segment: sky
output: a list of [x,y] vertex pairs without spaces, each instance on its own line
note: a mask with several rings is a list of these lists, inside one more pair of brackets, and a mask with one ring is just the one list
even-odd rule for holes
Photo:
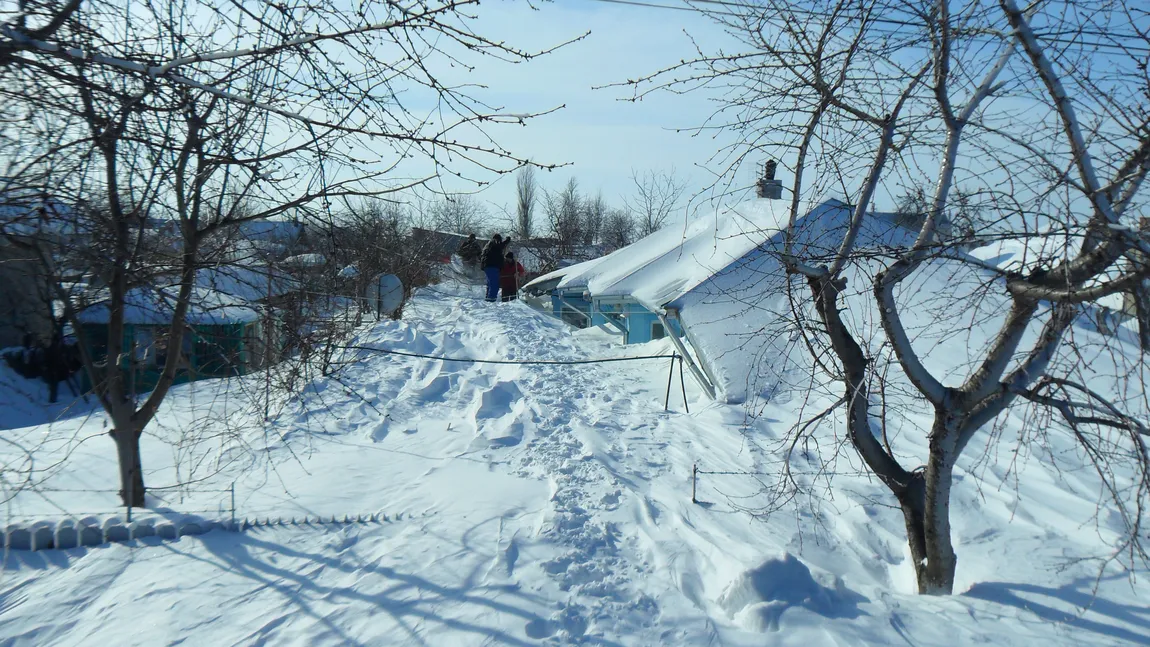
[[[659,92],[638,102],[627,101],[632,93],[628,87],[594,88],[649,74],[695,53],[688,34],[707,45],[719,44],[727,37],[716,26],[694,13],[606,3],[593,0],[558,0],[552,3],[536,3],[537,10],[524,2],[497,0],[480,6],[474,28],[481,33],[505,39],[509,44],[529,50],[545,49],[590,31],[584,39],[527,63],[509,64],[473,56],[467,60],[478,67],[458,79],[488,86],[475,95],[512,113],[542,112],[563,105],[557,112],[517,125],[497,126],[489,134],[514,153],[543,164],[566,164],[562,169],[538,172],[538,181],[546,190],[559,190],[574,176],[584,194],[600,192],[609,205],[622,206],[622,198],[632,193],[631,171],[675,172],[693,194],[714,179],[704,168],[726,140],[708,135],[695,136],[674,130],[701,125],[716,106],[703,92],[682,96]],[[514,176],[505,176],[476,195],[495,214],[515,208]],[[444,191],[475,190],[465,183],[444,181]],[[751,185],[753,171],[748,169],[741,183]]]

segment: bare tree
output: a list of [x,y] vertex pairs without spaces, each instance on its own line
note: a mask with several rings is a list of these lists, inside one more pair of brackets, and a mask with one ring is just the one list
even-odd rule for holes
[[576,179],[572,177],[562,191],[557,193],[544,192],[544,207],[548,218],[551,235],[555,238],[560,258],[568,258],[578,244],[583,242],[584,233],[583,226],[583,204]]
[[466,194],[457,194],[444,197],[431,205],[429,215],[431,223],[433,228],[442,231],[464,234],[476,233],[483,230],[487,227],[490,216],[486,208],[474,196]]
[[[1144,61],[1150,39],[1134,25],[1144,25],[1149,14],[1126,3],[1101,3],[1084,14],[1073,0],[1060,0],[1021,7],[1013,0],[995,2],[863,0],[800,3],[766,0],[753,6],[701,10],[742,39],[746,49],[680,63],[633,84],[639,93],[713,86],[728,98],[707,125],[740,132],[740,142],[727,151],[728,179],[743,161],[766,150],[790,162],[794,175],[786,244],[778,255],[794,305],[790,329],[802,329],[813,385],[824,379],[841,387],[842,397],[821,414],[795,427],[787,444],[803,447],[832,410],[845,404],[846,440],[901,507],[920,593],[947,594],[953,590],[957,559],[951,538],[950,505],[956,462],[982,445],[973,441],[1009,410],[1024,418],[1033,431],[1020,437],[1021,444],[1042,443],[1043,434],[1062,433],[1076,442],[1095,471],[1102,500],[1126,530],[1112,557],[1145,563],[1143,512],[1150,503],[1150,457],[1144,360],[1113,337],[1102,340],[1125,363],[1100,381],[1072,326],[1082,307],[1094,299],[1135,289],[1150,273],[1150,241],[1132,222],[1150,162],[1150,112]],[[1005,239],[1030,250],[1024,266],[1005,271],[969,256],[939,232],[960,181],[986,196],[994,229],[977,232],[984,243]],[[884,220],[873,208],[877,195],[892,195],[898,183],[929,167],[934,181],[922,218],[910,235],[884,250],[872,233]],[[816,201],[836,192],[850,203],[831,249],[804,244],[800,200]],[[927,406],[934,416],[930,428],[913,430],[927,441],[925,456],[916,456],[886,433],[899,388],[908,389],[901,406]],[[965,293],[933,294],[947,312],[924,323],[915,316],[915,282],[941,270],[951,282],[970,281]],[[932,369],[931,350],[954,338],[967,341],[969,358],[960,368]],[[868,300],[879,321],[872,325],[847,311],[848,300]],[[971,341],[972,328],[988,329],[985,344]],[[991,99],[1018,98],[1025,112]],[[1104,24],[1123,24],[1128,30],[1097,30]],[[782,478],[798,488],[789,468]]]
[[641,174],[633,170],[631,176],[635,194],[624,201],[631,213],[640,237],[648,235],[660,229],[674,211],[678,208],[687,184],[678,179],[673,169],[667,173],[646,171]]
[[607,212],[602,231],[602,241],[608,248],[617,249],[630,245],[634,240],[635,224],[628,211],[621,209],[612,209]]
[[368,281],[382,274],[394,274],[402,281],[406,296],[414,289],[428,284],[432,280],[431,272],[437,259],[434,251],[416,244],[410,235],[410,213],[404,205],[377,199],[366,198],[348,206],[340,218],[334,246],[341,265],[353,266],[360,281]]
[[608,209],[600,191],[592,198],[588,198],[584,201],[582,210],[583,214],[582,222],[583,244],[590,245],[598,243],[607,217]]
[[[984,217],[982,207],[978,201],[978,196],[956,187],[949,196],[947,205],[943,209],[937,228],[937,235],[940,241],[974,243],[979,232],[990,231],[995,224]],[[920,184],[903,193],[896,201],[896,221],[902,226],[913,229],[919,229],[932,210],[933,189],[929,189]]]
[[[412,7],[386,0],[349,7],[293,1],[223,9],[211,0],[176,0],[145,3],[70,0],[62,3],[21,3],[18,11],[0,17],[0,95],[3,99],[2,140],[13,144],[0,190],[45,192],[72,204],[87,202],[87,235],[99,261],[92,267],[105,291],[106,334],[82,336],[81,355],[95,392],[111,420],[125,506],[144,506],[145,488],[139,450],[140,436],[156,415],[181,367],[181,352],[168,352],[154,388],[142,399],[120,359],[134,355],[125,334],[130,308],[144,292],[168,321],[164,344],[180,350],[195,297],[195,276],[204,261],[205,241],[230,226],[292,212],[329,223],[332,199],[383,194],[425,184],[442,173],[457,175],[470,168],[506,174],[526,162],[498,145],[481,129],[491,124],[520,123],[530,115],[502,114],[436,76],[437,71],[478,53],[522,62],[537,55],[482,36],[462,9],[472,1],[433,2]],[[54,278],[68,321],[79,331],[83,303],[70,298],[53,249],[39,255]],[[168,261],[159,268],[144,241],[157,221],[169,224]],[[429,170],[402,183],[382,182],[412,157],[427,162]],[[416,88],[439,105],[433,119],[426,111],[409,111],[401,98]],[[4,236],[17,241],[22,230],[5,226]]]
[[537,185],[534,166],[526,165],[517,173],[516,180],[517,210],[516,215],[516,237],[522,241],[530,240],[533,232],[533,218],[538,185]]

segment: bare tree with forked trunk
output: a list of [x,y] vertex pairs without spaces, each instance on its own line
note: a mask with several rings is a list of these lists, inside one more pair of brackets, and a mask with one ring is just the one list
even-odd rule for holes
[[[752,5],[694,5],[741,40],[745,49],[704,54],[630,83],[637,93],[716,89],[722,106],[705,126],[738,132],[739,142],[721,153],[727,182],[744,163],[775,156],[792,172],[786,242],[776,254],[792,304],[786,328],[801,331],[811,385],[838,384],[842,399],[792,429],[789,447],[805,446],[833,411],[844,410],[846,441],[899,504],[920,594],[951,594],[958,561],[952,538],[950,507],[956,464],[984,446],[975,437],[995,434],[997,421],[1014,412],[1033,430],[1019,441],[1037,444],[1056,432],[1072,439],[1097,478],[1101,503],[1124,529],[1111,557],[1144,564],[1145,513],[1150,500],[1150,458],[1145,360],[1134,344],[1114,336],[1088,342],[1075,331],[1079,313],[1100,298],[1139,291],[1150,273],[1150,237],[1137,226],[1150,159],[1150,36],[1150,12],[1130,3],[1059,0],[1021,5],[1014,0],[768,0]],[[932,178],[922,218],[902,238],[882,244],[868,232],[892,220],[874,207],[924,173]],[[819,250],[804,244],[800,225],[811,206],[834,194],[846,200],[833,247]],[[929,409],[933,424],[912,431],[925,440],[925,452],[917,455],[887,431],[894,404]],[[979,229],[966,241],[940,235],[940,226],[972,193],[982,197]],[[953,290],[929,295],[948,314],[926,320],[916,309],[924,279],[946,272]],[[968,244],[1014,245],[1023,262],[1005,267],[966,253]],[[966,356],[957,367],[937,361],[942,340],[964,339]],[[851,311],[847,299],[876,313],[874,321]],[[1115,357],[1118,368],[1106,373],[1100,356]],[[973,287],[959,291],[959,274]],[[969,333],[985,329],[985,342]],[[798,488],[788,469],[782,478]]]
[[[198,307],[195,280],[198,269],[214,263],[204,243],[219,232],[246,222],[290,214],[328,224],[333,200],[380,195],[426,185],[442,174],[509,173],[527,162],[497,144],[488,130],[534,117],[496,109],[439,75],[451,66],[469,68],[469,57],[487,55],[522,63],[547,52],[527,52],[481,35],[467,9],[475,0],[407,4],[388,0],[344,4],[195,0],[125,3],[96,0],[23,2],[0,16],[0,96],[3,100],[0,140],[8,143],[0,189],[5,196],[47,195],[78,207],[95,257],[92,267],[108,323],[99,340],[81,337],[81,354],[95,394],[109,417],[119,460],[123,504],[143,507],[146,493],[139,448],[141,435],[156,416],[181,367],[181,352],[168,352],[155,385],[141,398],[121,360],[134,354],[124,331],[141,292],[164,313],[167,349],[181,349],[190,310]],[[65,291],[58,248],[40,245],[41,261],[55,278],[67,320],[79,331],[85,306]],[[147,238],[158,228],[165,232],[164,260],[158,263]],[[28,232],[22,224],[4,221],[0,234],[17,241]]]

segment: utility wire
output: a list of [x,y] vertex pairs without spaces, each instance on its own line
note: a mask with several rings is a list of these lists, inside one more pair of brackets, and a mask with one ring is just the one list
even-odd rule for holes
[[[1080,45],[1088,48],[1111,49],[1124,53],[1150,54],[1150,46],[1128,45],[1122,43],[1117,39],[1143,39],[1143,35],[1117,33],[1108,31],[1083,29],[1076,31],[1062,31],[1046,33],[1036,30],[1035,35],[1043,42],[1067,45]],[[682,5],[669,5],[637,0],[589,0],[589,1],[663,10],[685,11],[706,15],[718,15],[744,18],[748,15],[746,11],[727,11]],[[764,7],[722,0],[687,0],[694,3],[751,10],[762,10]],[[924,27],[922,23],[891,18],[869,17],[866,22],[897,27]],[[1066,35],[1088,35],[1111,38],[1111,42],[1087,42],[1078,38],[1065,38]],[[821,12],[788,7],[785,11],[789,14],[808,16],[826,16]],[[877,33],[888,36],[900,35],[901,31],[895,29]]]
[[659,360],[674,359],[680,353],[673,353],[669,355],[637,355],[633,357],[600,357],[594,360],[482,360],[477,357],[445,357],[441,355],[425,355],[421,353],[408,353],[404,351],[394,351],[390,348],[380,348],[373,346],[338,346],[349,351],[367,351],[371,353],[382,353],[386,355],[400,355],[406,357],[417,357],[424,360],[438,360],[444,362],[461,362],[477,364],[518,364],[522,365],[535,364],[603,364],[609,362],[630,362],[638,360]]

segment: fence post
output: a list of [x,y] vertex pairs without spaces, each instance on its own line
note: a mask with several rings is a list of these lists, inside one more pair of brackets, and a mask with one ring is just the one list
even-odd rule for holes
[[685,390],[685,380],[683,372],[683,357],[679,356],[680,379],[683,398],[685,412],[689,414],[689,405],[687,401],[687,396]]
[[230,487],[230,530],[234,532],[236,529],[236,523],[235,514],[236,510],[235,501],[235,482],[233,481]]
[[691,499],[693,504],[698,504],[697,500],[696,495],[698,469],[697,464],[693,464],[692,475],[692,495]]
[[673,375],[674,371],[675,361],[677,354],[673,353],[671,357],[670,370],[668,377],[668,382],[665,401],[665,411],[669,411],[669,396],[671,388]]

